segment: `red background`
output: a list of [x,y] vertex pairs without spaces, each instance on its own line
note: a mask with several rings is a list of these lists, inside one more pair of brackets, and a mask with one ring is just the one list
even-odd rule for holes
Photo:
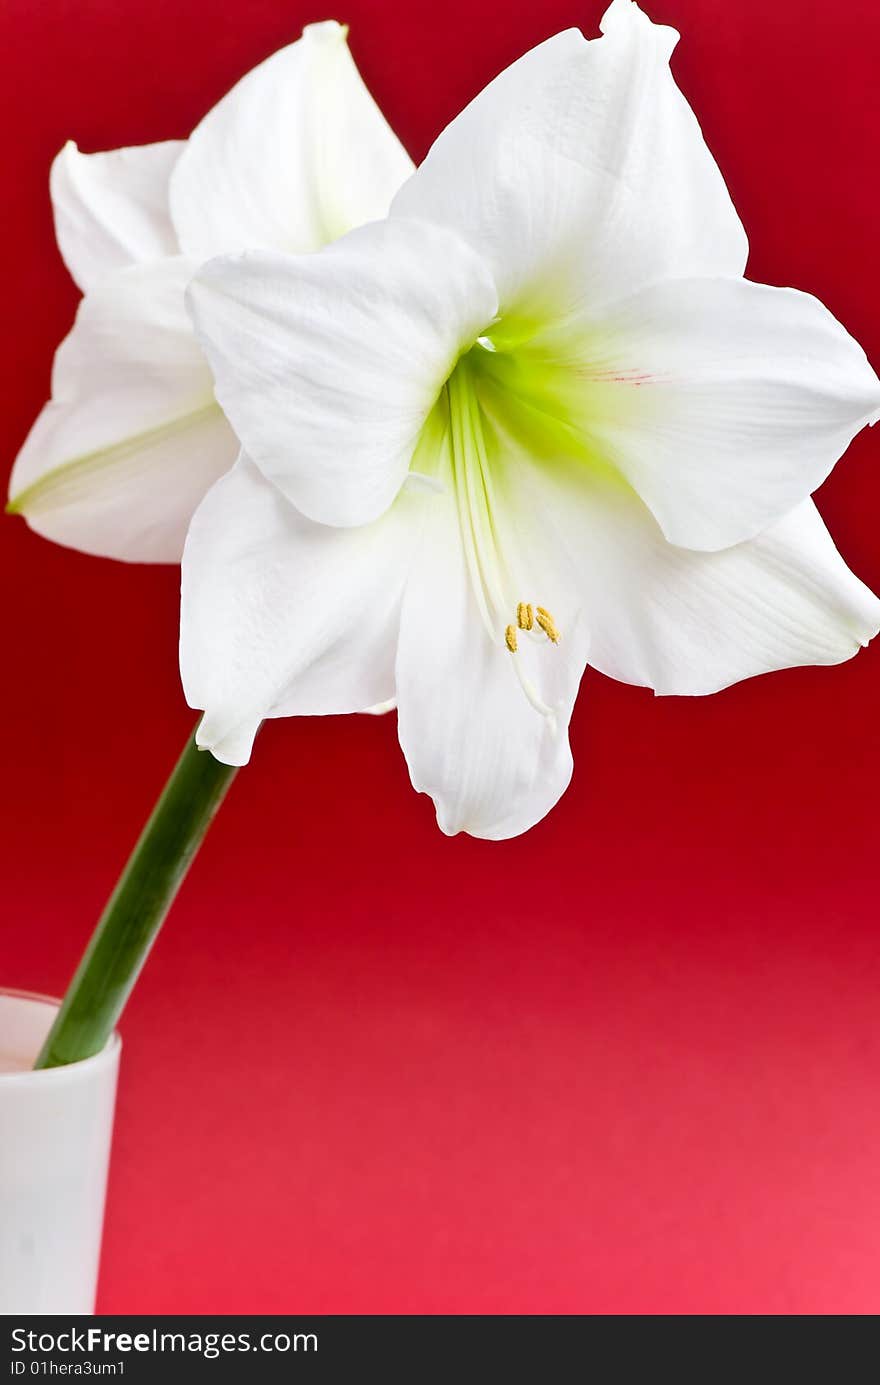
[[[100,1301],[103,1311],[513,1312],[842,1314],[880,1309],[879,963],[876,892],[880,645],[846,666],[767,676],[706,700],[661,700],[589,673],[574,719],[575,783],[554,813],[525,839],[501,845],[441,837],[429,801],[412,794],[391,717],[288,721],[267,728],[221,815],[129,1007]],[[8,662],[3,687],[3,983],[59,992],[190,723],[175,669],[177,571],[128,568],[57,549],[9,518],[0,525]],[[49,158],[69,135],[88,150],[183,135],[238,76],[325,12],[311,0],[125,0],[5,0],[0,103],[3,152],[2,446],[10,462],[47,391],[52,350],[71,320],[77,297],[54,250],[46,183]],[[880,9],[873,0],[849,0],[845,23],[805,0],[655,0],[650,12],[684,33],[674,66],[724,170],[752,240],[751,276],[815,291],[880,360],[877,258]],[[527,46],[572,23],[596,33],[597,0],[447,0],[435,6],[348,0],[353,50],[369,84],[415,158],[468,97]],[[852,567],[880,588],[880,431],[860,437],[821,495],[822,510]]]

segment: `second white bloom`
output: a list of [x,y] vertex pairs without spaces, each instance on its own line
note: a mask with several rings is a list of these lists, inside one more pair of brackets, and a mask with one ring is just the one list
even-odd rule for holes
[[234,463],[239,444],[214,399],[213,380],[184,308],[184,291],[193,272],[213,254],[254,247],[301,253],[318,249],[354,227],[382,215],[413,166],[364,85],[349,53],[344,26],[330,22],[308,26],[301,37],[246,75],[197,126],[190,138],[84,156],[71,142],[56,156],[50,181],[58,244],[73,278],[85,294],[74,327],[55,355],[51,397],[24,443],[10,478],[10,508],[44,536],[87,552],[126,560],[178,562],[190,516],[210,485]]

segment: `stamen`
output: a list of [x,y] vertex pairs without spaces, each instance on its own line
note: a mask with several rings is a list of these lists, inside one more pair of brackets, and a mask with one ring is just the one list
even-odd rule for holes
[[516,625],[507,625],[505,632],[505,641],[510,652],[515,653],[517,649],[517,629],[531,632],[536,624],[551,642],[558,645],[561,636],[553,616],[547,609],[541,606],[533,607],[531,603],[519,602],[516,609]]
[[497,639],[499,614],[507,603],[504,594],[504,571],[493,520],[494,507],[489,460],[487,453],[482,412],[466,360],[460,361],[447,383],[450,420],[452,477],[467,564],[474,596],[487,633],[493,640]]
[[537,623],[553,644],[558,644],[560,640],[560,634],[554,620],[553,616],[544,608],[540,606],[536,608],[536,617]]

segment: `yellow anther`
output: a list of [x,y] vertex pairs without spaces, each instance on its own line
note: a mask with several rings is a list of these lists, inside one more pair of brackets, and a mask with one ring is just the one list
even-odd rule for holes
[[549,640],[555,644],[560,641],[560,635],[553,617],[544,607],[536,607],[536,619],[537,623],[547,636]]
[[552,614],[541,606],[533,607],[531,603],[519,602],[516,609],[516,627],[512,623],[506,627],[505,634],[506,647],[512,653],[516,653],[518,648],[517,629],[531,632],[536,624],[552,643],[558,644],[561,637]]

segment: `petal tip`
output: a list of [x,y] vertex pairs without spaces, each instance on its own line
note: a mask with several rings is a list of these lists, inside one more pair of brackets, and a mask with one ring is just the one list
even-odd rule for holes
[[634,33],[636,25],[641,26],[643,34],[650,31],[652,39],[666,49],[666,57],[670,57],[680,39],[680,34],[676,29],[669,25],[655,23],[641,8],[635,0],[613,0],[602,16],[599,25],[602,36],[609,36],[615,32],[623,32],[624,26],[629,25]]
[[347,43],[350,26],[334,20],[325,20],[307,24],[302,31],[302,36],[307,42],[328,44],[334,42]]
[[259,722],[250,722],[244,721],[231,725],[226,719],[212,718],[205,712],[195,734],[195,742],[198,750],[210,752],[216,760],[229,766],[240,767],[248,763],[250,759]]

